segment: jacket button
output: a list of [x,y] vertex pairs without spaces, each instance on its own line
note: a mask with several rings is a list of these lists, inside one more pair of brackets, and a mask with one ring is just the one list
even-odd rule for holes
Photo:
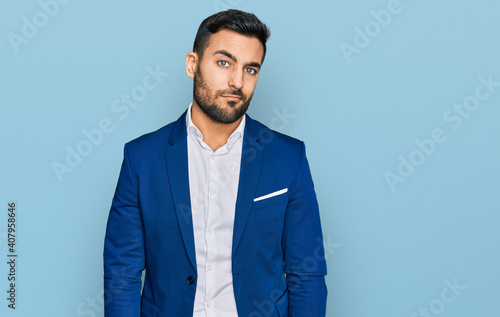
[[195,282],[195,278],[192,276],[188,276],[187,281],[187,282],[189,285],[193,285]]

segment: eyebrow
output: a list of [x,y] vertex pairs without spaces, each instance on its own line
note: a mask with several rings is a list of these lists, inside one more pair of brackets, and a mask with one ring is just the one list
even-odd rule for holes
[[[224,50],[219,50],[215,52],[214,51],[214,55],[218,54],[222,54],[222,55],[226,56],[235,62],[237,62],[237,58],[230,53]],[[256,62],[251,62],[247,65],[250,66],[255,67],[260,69],[261,68],[261,64]]]

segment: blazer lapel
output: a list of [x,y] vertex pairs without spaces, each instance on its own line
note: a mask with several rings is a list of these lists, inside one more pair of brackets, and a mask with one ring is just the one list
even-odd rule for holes
[[173,124],[169,138],[167,147],[165,151],[165,155],[171,192],[177,216],[178,223],[186,251],[195,270],[196,270],[196,265],[195,248],[193,228],[190,196],[189,181],[188,158],[186,124],[186,112]]
[[260,175],[262,165],[263,153],[265,146],[261,141],[261,135],[263,131],[268,131],[265,127],[259,124],[247,115],[243,143],[238,190],[235,212],[233,235],[232,256],[234,257],[246,224],[247,219],[252,205]]

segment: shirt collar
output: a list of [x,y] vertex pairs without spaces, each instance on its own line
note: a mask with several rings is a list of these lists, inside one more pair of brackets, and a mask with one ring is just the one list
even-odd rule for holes
[[[194,124],[192,121],[191,117],[192,101],[188,108],[186,118],[187,136],[193,135],[200,143],[203,141],[203,136],[201,132]],[[239,124],[235,131],[229,137],[226,144],[229,150],[233,146],[236,141],[243,136],[245,126],[246,122],[246,114],[245,114]]]

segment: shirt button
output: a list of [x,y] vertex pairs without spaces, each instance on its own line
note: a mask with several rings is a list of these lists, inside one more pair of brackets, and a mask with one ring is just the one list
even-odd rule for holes
[[210,308],[211,307],[211,303],[209,302],[207,302],[206,305],[207,308]]
[[210,197],[213,198],[215,197],[215,192],[213,191],[210,192]]
[[207,235],[211,236],[213,232],[212,230],[208,230],[207,233]]
[[212,266],[210,265],[208,265],[207,268],[210,272],[212,270]]
[[215,158],[214,154],[213,156],[212,154],[210,157],[211,160],[214,160]]
[[189,285],[193,285],[195,281],[195,278],[192,276],[188,276],[187,281],[187,282]]

